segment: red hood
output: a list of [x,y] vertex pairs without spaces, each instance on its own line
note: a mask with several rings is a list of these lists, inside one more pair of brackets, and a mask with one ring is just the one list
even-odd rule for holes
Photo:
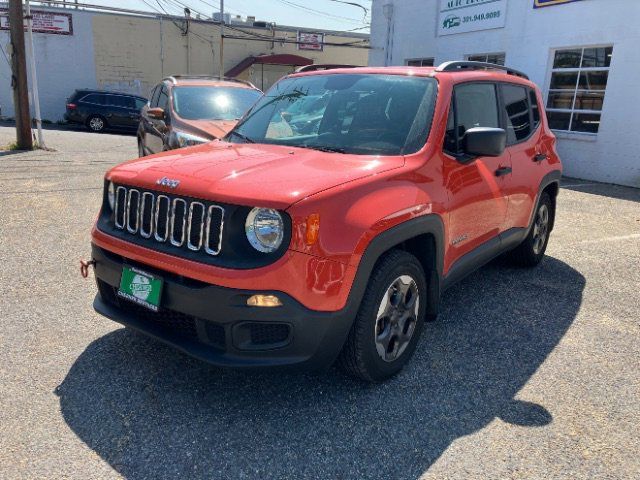
[[[217,141],[203,145],[171,151],[127,162],[113,168],[107,175],[112,181],[154,190],[163,190],[186,196],[191,196],[225,203],[285,209],[294,203],[320,191],[405,165],[403,157],[387,157],[352,155],[322,152],[315,150],[272,145],[231,144]],[[155,182],[164,177],[180,181],[179,186],[173,190],[158,186]]]
[[235,120],[188,120],[190,121],[182,120],[187,125],[190,132],[196,135],[206,137],[211,139],[224,137],[238,122]]

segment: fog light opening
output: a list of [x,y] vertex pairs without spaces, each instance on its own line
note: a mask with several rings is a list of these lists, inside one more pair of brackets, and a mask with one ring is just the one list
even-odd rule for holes
[[273,295],[253,295],[247,299],[247,305],[254,307],[264,307],[269,308],[274,307],[278,307],[282,306],[282,303],[278,297]]

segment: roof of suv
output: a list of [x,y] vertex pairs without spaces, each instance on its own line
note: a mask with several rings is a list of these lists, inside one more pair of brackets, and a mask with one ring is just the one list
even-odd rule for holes
[[140,95],[122,92],[94,89],[77,89],[74,91],[74,95],[83,94],[107,94],[112,95],[127,96],[147,100],[146,97]]
[[173,85],[207,86],[244,88],[257,89],[252,83],[240,79],[232,78],[220,78],[216,76],[204,75],[173,75],[165,78],[164,80],[169,82]]
[[517,70],[508,67],[480,62],[456,61],[444,63],[437,67],[390,66],[386,67],[353,67],[306,71],[292,74],[291,76],[326,75],[335,74],[379,74],[412,76],[435,77],[443,75],[453,76],[467,80],[475,79],[498,80],[507,80],[521,83],[532,84],[527,75]]

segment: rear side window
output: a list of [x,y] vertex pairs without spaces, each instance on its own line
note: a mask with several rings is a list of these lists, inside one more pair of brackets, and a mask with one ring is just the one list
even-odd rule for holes
[[477,127],[484,127],[499,128],[500,124],[498,110],[496,85],[491,83],[470,83],[456,86],[454,90],[454,97],[447,125],[447,132],[445,140],[445,151],[455,155],[462,153],[462,138],[467,130]]
[[527,88],[515,85],[503,84],[501,87],[502,91],[504,108],[506,115],[507,144],[511,145],[527,139],[532,134],[532,120],[529,109],[529,93]]
[[106,102],[105,95],[97,94],[89,94],[82,98],[81,102],[89,103],[97,105],[106,105]]
[[532,113],[533,121],[533,125],[534,131],[540,123],[540,111],[535,90],[531,89],[529,90],[530,98],[530,102]]
[[135,102],[133,97],[131,97],[120,95],[106,95],[107,99],[107,105],[124,108],[131,108],[131,109],[135,108]]

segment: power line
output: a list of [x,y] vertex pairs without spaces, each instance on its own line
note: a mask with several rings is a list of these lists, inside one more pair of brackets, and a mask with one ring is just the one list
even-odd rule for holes
[[330,18],[344,21],[350,23],[355,24],[362,25],[363,22],[354,18],[335,15],[305,6],[288,0],[277,0],[280,2],[291,7],[323,16]]

